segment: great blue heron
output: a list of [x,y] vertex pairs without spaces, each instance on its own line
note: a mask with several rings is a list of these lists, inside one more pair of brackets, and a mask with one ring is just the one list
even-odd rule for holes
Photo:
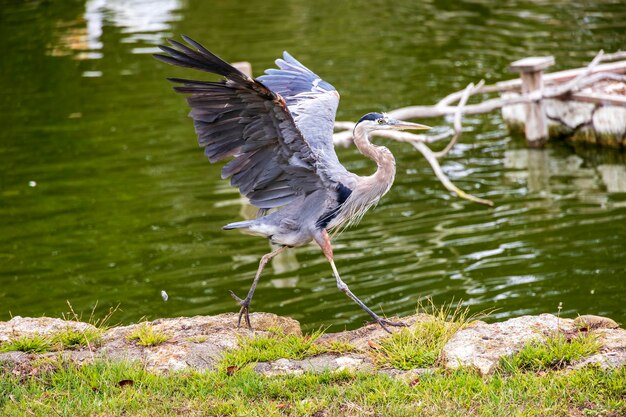
[[376,172],[368,176],[360,176],[350,172],[339,162],[333,146],[333,127],[340,94],[335,89],[287,53],[275,62],[279,69],[270,69],[256,81],[219,58],[193,39],[183,36],[188,45],[169,39],[170,46],[159,46],[168,55],[154,54],[155,58],[167,63],[221,75],[225,80],[215,82],[170,78],[172,82],[180,84],[174,91],[186,94],[199,143],[211,163],[234,157],[222,168],[222,178],[231,178],[231,183],[260,210],[257,219],[228,223],[223,229],[239,229],[246,233],[266,237],[279,248],[263,256],[247,296],[243,300],[230,291],[240,306],[238,326],[244,316],[248,328],[252,329],[249,316],[250,303],[265,265],[274,257],[288,248],[302,246],[314,241],[320,246],[332,269],[338,288],[354,301],[388,332],[387,326],[401,326],[405,324],[381,318],[356,297],[341,278],[334,262],[331,241],[328,231],[355,223],[390,190],[395,174],[395,159],[387,148],[374,145],[369,140],[370,133],[379,130],[429,129],[425,125],[397,120],[380,113],[368,113],[359,120],[354,129],[354,143],[361,153],[378,164]]

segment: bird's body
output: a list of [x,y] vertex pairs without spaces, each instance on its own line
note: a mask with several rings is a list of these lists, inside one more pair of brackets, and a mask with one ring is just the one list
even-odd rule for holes
[[314,241],[320,246],[331,265],[339,288],[371,315],[381,326],[398,324],[380,318],[356,297],[342,281],[334,264],[332,248],[328,231],[354,223],[390,189],[395,176],[395,159],[387,148],[370,144],[369,133],[375,130],[390,129],[423,129],[427,126],[391,119],[379,113],[370,113],[361,118],[354,129],[354,142],[362,154],[377,163],[377,170],[371,176],[359,176],[350,172],[339,162],[333,146],[332,136],[339,95],[335,89],[285,52],[283,58],[276,61],[279,68],[267,70],[265,75],[253,80],[219,58],[191,39],[183,37],[191,47],[170,40],[173,47],[161,46],[168,55],[154,55],[158,59],[171,64],[205,71],[226,77],[224,81],[217,82],[171,79],[180,85],[174,90],[187,94],[198,139],[210,161],[214,162],[233,157],[222,169],[222,178],[231,178],[231,183],[261,211],[256,219],[230,223],[224,229],[239,229],[243,232],[268,238],[281,247],[263,257],[248,296],[243,300],[233,295],[241,305],[240,320],[243,314],[250,328],[248,312],[251,299],[265,264],[274,256],[289,247],[299,247]]
[[[270,214],[251,220],[228,224],[224,228],[228,230],[238,228],[247,233],[267,237],[275,244],[296,247],[306,245],[317,238],[323,230],[339,228],[358,221],[370,207],[376,204],[389,190],[395,177],[395,158],[386,147],[376,147],[377,149],[369,151],[373,159],[378,162],[378,169],[374,175],[362,177],[343,169],[340,173],[335,172],[336,186],[317,190],[307,195],[302,195]],[[360,128],[355,133],[355,137],[362,137],[361,141],[366,141]],[[354,142],[361,148],[370,150],[365,143],[361,144],[358,139]]]

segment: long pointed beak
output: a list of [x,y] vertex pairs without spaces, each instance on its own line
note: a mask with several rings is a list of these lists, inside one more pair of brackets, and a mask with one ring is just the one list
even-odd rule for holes
[[426,130],[431,129],[431,127],[426,125],[399,120],[398,121],[397,119],[392,122],[391,127],[395,130]]

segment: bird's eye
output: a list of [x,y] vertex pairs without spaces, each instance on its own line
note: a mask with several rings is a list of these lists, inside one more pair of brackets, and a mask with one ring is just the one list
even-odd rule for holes
[[385,120],[386,119],[381,118],[379,119],[377,119],[377,123],[379,124],[383,124]]

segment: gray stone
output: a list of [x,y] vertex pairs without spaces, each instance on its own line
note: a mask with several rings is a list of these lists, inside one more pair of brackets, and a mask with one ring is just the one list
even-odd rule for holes
[[408,383],[413,384],[417,383],[420,377],[424,375],[431,374],[435,372],[435,368],[419,368],[408,370],[403,370],[390,368],[379,369],[379,373],[385,374],[397,379],[403,380]]
[[[112,328],[104,332],[101,344],[80,349],[34,354],[19,352],[0,353],[0,362],[11,364],[14,373],[25,376],[36,375],[41,369],[61,362],[88,363],[98,360],[139,361],[150,370],[171,371],[190,369],[202,370],[214,369],[227,350],[236,349],[241,338],[255,337],[272,334],[279,328],[286,334],[301,334],[299,323],[295,320],[266,313],[252,313],[251,319],[256,331],[236,328],[237,314],[159,319],[151,322]],[[445,346],[440,363],[449,369],[465,366],[474,367],[484,374],[489,374],[497,367],[501,358],[519,351],[525,344],[534,339],[542,340],[558,333],[574,336],[580,329],[587,329],[597,336],[601,347],[600,352],[578,362],[572,367],[581,367],[593,364],[606,368],[622,366],[626,363],[626,330],[616,327],[617,323],[609,319],[596,316],[581,316],[575,320],[558,318],[554,315],[545,314],[538,316],[526,316],[492,324],[476,321],[457,332]],[[348,354],[327,353],[299,360],[283,358],[255,365],[255,370],[264,375],[334,372],[343,370],[383,373],[411,384],[418,384],[422,375],[435,369],[416,369],[412,370],[378,369],[372,361],[371,350],[389,335],[375,323],[355,330],[323,335],[315,342],[322,345],[337,341],[351,344],[358,349]],[[7,322],[0,322],[0,344],[15,338],[37,334],[48,336],[66,329],[85,330],[94,327],[86,323],[47,318],[26,318],[16,317]],[[141,346],[135,341],[128,340],[128,336],[138,327],[146,324],[167,335],[169,340],[157,346]],[[432,318],[425,313],[402,319],[409,326]]]
[[604,369],[621,367],[626,365],[626,330],[619,328],[602,328],[594,331],[592,334],[596,335],[600,344],[600,352],[580,361],[572,367],[579,368],[589,365],[597,365]]
[[95,327],[90,324],[81,322],[46,317],[32,318],[24,318],[19,316],[15,316],[10,320],[6,322],[0,322],[0,342],[5,342],[23,337],[31,337],[35,335],[50,336],[61,331],[69,329],[78,331],[95,330]]
[[288,359],[279,359],[274,361],[258,363],[254,368],[256,372],[268,376],[290,374],[300,374],[305,372],[320,373],[328,371],[333,372],[337,372],[345,370],[354,371],[373,371],[375,368],[371,360],[366,355],[358,354],[339,355],[337,354],[323,354],[300,360]]
[[584,125],[590,124],[592,120],[594,110],[596,105],[592,103],[587,103],[571,101],[555,100],[544,100],[544,109],[548,118],[552,120],[552,123],[560,122],[561,123],[570,129],[574,129]]
[[475,368],[484,375],[491,374],[498,366],[501,358],[512,355],[522,349],[524,345],[533,340],[543,340],[547,337],[559,333],[571,333],[577,331],[573,320],[560,318],[549,314],[544,314],[537,316],[524,316],[508,320],[504,322],[489,324],[479,321],[473,323],[457,332],[448,342],[443,349],[442,362],[447,369],[455,369],[461,367],[471,367]]
[[574,323],[579,330],[585,330],[585,331],[597,329],[615,329],[619,328],[619,324],[613,320],[609,318],[595,315],[581,315],[574,319]]
[[[547,118],[550,137],[558,139],[565,137],[574,142],[581,142],[616,148],[626,146],[626,108],[605,102],[599,103],[584,102],[561,97],[560,99],[542,99],[543,109]],[[527,104],[515,104],[502,107],[502,115],[506,124],[512,132],[524,133],[526,120]],[[624,83],[610,81],[597,83],[580,91],[582,93],[612,95],[617,98],[624,97]],[[501,99],[510,99],[520,97],[518,92],[501,92]]]
[[[334,341],[348,343],[362,351],[370,351],[370,342],[377,342],[390,335],[385,331],[377,323],[372,323],[355,330],[339,332],[339,333],[324,334],[315,342],[322,344]],[[412,326],[419,322],[423,321],[430,320],[431,316],[421,313],[415,315],[404,317],[401,320],[397,318],[390,318],[390,320],[401,321],[408,326]]]
[[[301,334],[300,324],[295,320],[268,313],[251,313],[250,318],[255,330],[251,332],[246,328],[237,329],[238,313],[227,313],[215,316],[202,316],[159,319],[151,322],[113,328],[105,333],[100,351],[111,358],[125,360],[141,360],[147,368],[161,371],[191,368],[198,369],[214,369],[224,352],[237,347],[239,338],[267,334],[268,329],[280,329],[286,334]],[[128,336],[138,327],[146,324],[152,326],[155,331],[166,334],[170,340],[157,346],[143,347],[133,341],[129,341]]]
[[593,115],[593,126],[596,132],[603,134],[616,135],[621,137],[622,135],[626,134],[626,108],[614,106],[604,106],[597,109]]
[[[100,345],[73,351],[65,351],[61,353],[61,358],[79,363],[88,362],[103,358],[127,361],[140,361],[149,369],[161,371],[188,369],[213,369],[225,351],[237,347],[239,338],[268,334],[268,330],[280,329],[286,334],[301,334],[300,324],[295,320],[268,313],[251,313],[251,321],[255,327],[255,331],[251,332],[247,329],[237,329],[238,314],[228,313],[215,316],[203,316],[160,319],[150,322],[112,328],[104,332]],[[27,318],[15,317],[8,322],[0,322],[0,342],[23,336],[36,334],[50,336],[59,331],[69,328],[81,330],[94,327],[89,324],[50,318]],[[166,334],[169,338],[168,342],[155,346],[142,346],[133,341],[128,340],[128,336],[139,327],[145,325],[153,326],[154,331]],[[16,358],[23,359],[32,357],[22,353],[0,354],[0,360],[17,363]],[[59,356],[58,352],[40,354],[38,357]]]

